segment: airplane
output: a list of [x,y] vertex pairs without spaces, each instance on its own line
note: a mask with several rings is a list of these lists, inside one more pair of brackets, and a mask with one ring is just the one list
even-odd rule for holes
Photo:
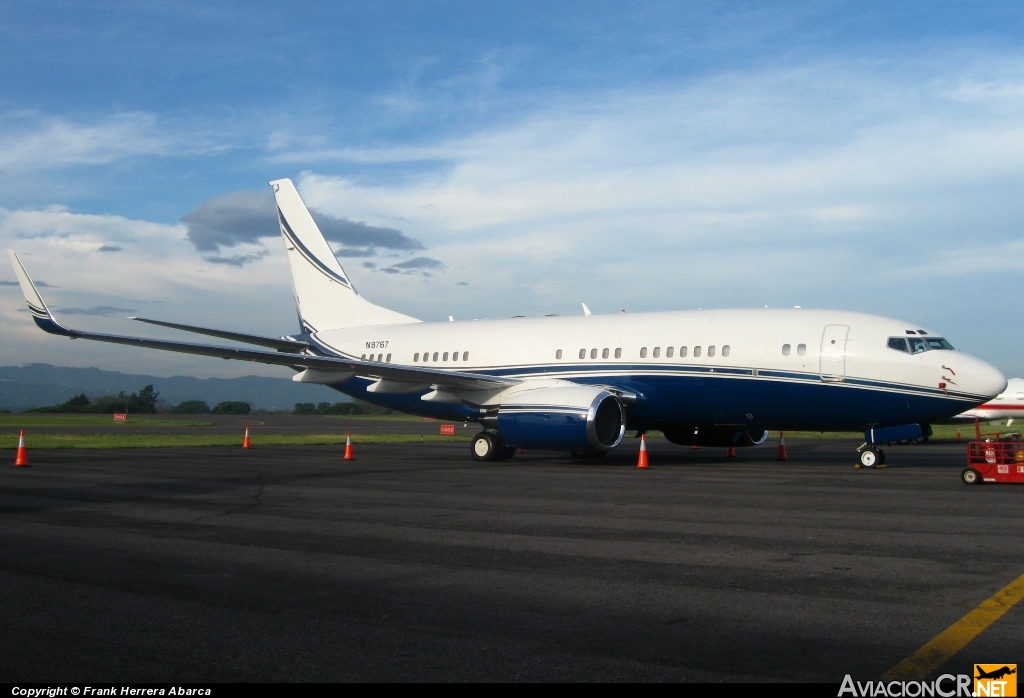
[[1015,418],[1024,416],[1024,378],[1010,378],[1006,389],[990,401],[957,415],[951,419],[956,420],[971,420],[990,421],[1007,419],[1007,426],[1011,426]]
[[876,444],[905,436],[894,436],[984,403],[1006,389],[1006,379],[995,367],[953,348],[945,338],[914,323],[857,312],[803,309],[735,309],[598,315],[585,308],[582,316],[426,322],[371,303],[356,291],[289,178],[271,182],[291,275],[300,332],[275,338],[142,318],[137,321],[247,344],[258,349],[94,333],[69,328],[56,321],[13,250],[9,255],[35,323],[50,334],[207,356],[290,366],[297,382],[327,385],[347,395],[410,414],[481,425],[469,448],[476,461],[511,459],[517,448],[566,451],[579,458],[599,458],[620,444],[627,430],[660,430],[672,444],[744,448],[765,443],[770,430],[866,431],[858,460],[868,468],[885,461]]
[[1012,669],[1008,666],[1004,666],[990,672],[987,672],[979,668],[977,668],[978,674],[975,678],[980,679],[997,679],[997,680],[1016,673],[1016,669]]

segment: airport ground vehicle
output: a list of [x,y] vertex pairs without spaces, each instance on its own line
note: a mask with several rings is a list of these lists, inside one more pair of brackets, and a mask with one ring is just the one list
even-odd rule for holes
[[999,434],[970,442],[967,447],[967,467],[961,472],[961,479],[966,484],[980,484],[988,482],[999,483],[1024,483],[1024,444],[1020,440],[1019,434],[1006,435]]

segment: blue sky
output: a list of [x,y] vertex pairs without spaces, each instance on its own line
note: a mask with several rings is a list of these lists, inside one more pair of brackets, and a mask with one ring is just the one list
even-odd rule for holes
[[[291,176],[318,216],[358,289],[373,301],[427,320],[577,312],[582,300],[596,312],[795,305],[852,309],[899,317],[944,332],[957,346],[991,361],[1010,375],[1024,375],[1024,330],[1016,319],[1024,269],[1024,7],[1019,3],[472,3],[468,2],[376,3],[28,3],[9,1],[0,12],[0,242],[15,249],[68,323],[127,334],[142,328],[123,319],[128,314],[274,334],[295,331],[288,278],[265,182]],[[73,348],[32,328],[10,272],[0,272],[0,323],[6,364],[37,361],[151,373],[230,376],[253,372],[252,366],[98,345]]]

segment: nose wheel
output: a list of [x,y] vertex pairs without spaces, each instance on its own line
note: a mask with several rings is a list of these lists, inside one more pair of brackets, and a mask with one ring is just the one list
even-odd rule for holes
[[873,446],[868,446],[859,451],[859,467],[868,468],[873,468],[885,465],[885,455],[883,450]]

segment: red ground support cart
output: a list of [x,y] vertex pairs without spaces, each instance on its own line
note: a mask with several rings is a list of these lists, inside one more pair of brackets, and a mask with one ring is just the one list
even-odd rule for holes
[[967,467],[962,471],[961,478],[965,484],[980,484],[984,482],[1007,483],[1024,483],[1024,443],[1019,442],[1019,435],[1014,434],[1007,436],[998,434],[969,443],[967,451]]

